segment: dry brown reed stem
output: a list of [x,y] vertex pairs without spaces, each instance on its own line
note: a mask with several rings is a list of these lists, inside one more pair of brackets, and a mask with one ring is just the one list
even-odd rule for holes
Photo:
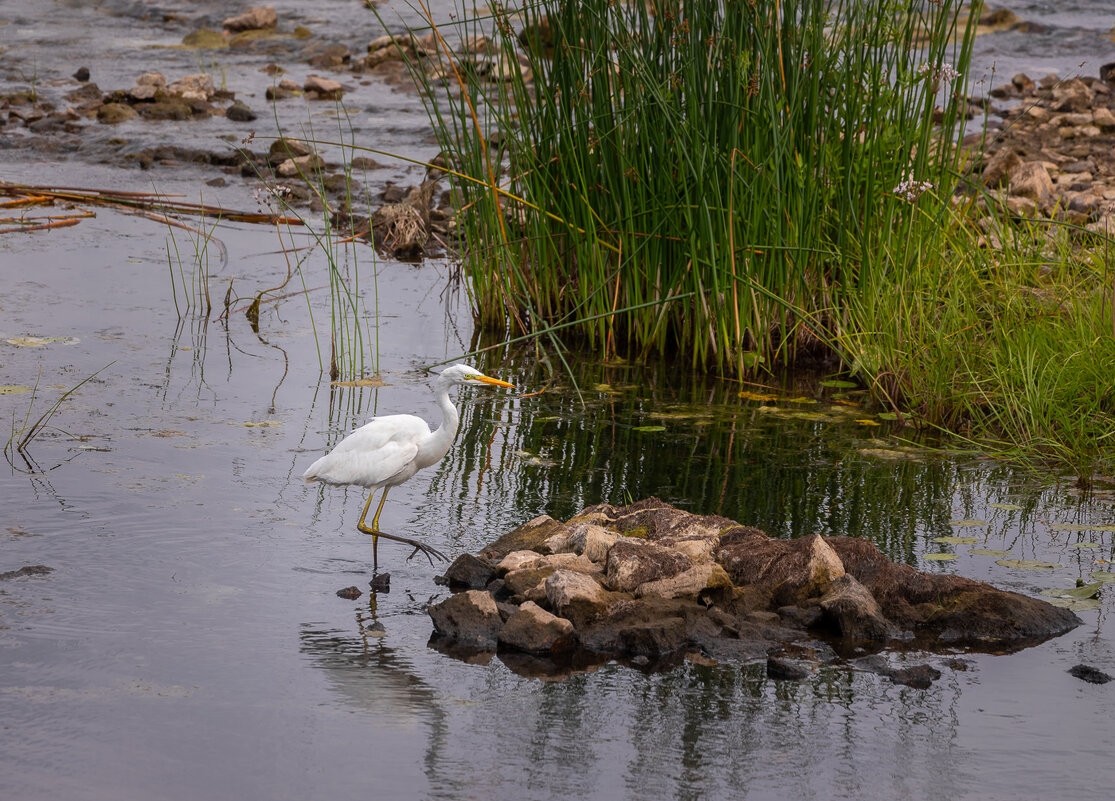
[[234,222],[298,225],[304,224],[299,218],[226,209],[216,205],[171,200],[170,196],[158,193],[148,193],[72,187],[46,187],[4,182],[0,182],[0,195],[14,196],[17,204],[58,200],[64,200],[80,204],[100,205],[152,211],[204,216]]

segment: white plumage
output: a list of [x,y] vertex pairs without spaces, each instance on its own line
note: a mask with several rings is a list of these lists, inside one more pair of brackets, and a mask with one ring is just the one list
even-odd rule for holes
[[[465,364],[457,364],[442,371],[435,384],[434,397],[444,416],[441,426],[432,431],[422,418],[403,414],[377,417],[350,433],[329,453],[314,462],[304,474],[304,480],[336,485],[356,485],[371,489],[357,528],[373,536],[373,567],[378,568],[378,536],[412,545],[415,549],[411,556],[422,551],[432,563],[434,557],[446,559],[443,553],[420,542],[379,531],[379,519],[388,490],[410,479],[418,470],[436,464],[446,455],[458,430],[459,414],[449,398],[449,389],[457,384],[476,383],[511,388],[511,384],[485,375]],[[363,524],[376,490],[384,490],[370,529]]]

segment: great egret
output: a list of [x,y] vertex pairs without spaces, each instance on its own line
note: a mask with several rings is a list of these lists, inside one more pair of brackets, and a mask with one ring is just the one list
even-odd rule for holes
[[[421,551],[433,563],[433,556],[448,561],[442,552],[415,540],[379,531],[379,519],[389,489],[410,479],[418,470],[435,464],[446,455],[458,430],[459,415],[449,396],[450,387],[461,384],[482,384],[512,388],[512,384],[488,376],[463,363],[443,369],[435,383],[434,397],[443,414],[442,425],[434,431],[419,417],[402,414],[376,417],[347,435],[331,452],[314,462],[302,477],[306,480],[338,485],[358,485],[371,490],[357,526],[359,531],[373,536],[373,568],[378,569],[378,537],[409,544],[415,548],[408,560]],[[364,524],[375,490],[384,489],[370,529]]]

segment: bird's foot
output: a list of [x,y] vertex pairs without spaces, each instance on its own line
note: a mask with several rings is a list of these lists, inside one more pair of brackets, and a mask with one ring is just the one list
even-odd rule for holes
[[358,526],[359,530],[375,537],[380,537],[412,546],[414,550],[407,558],[407,562],[418,553],[422,553],[429,561],[431,566],[433,566],[435,558],[445,561],[449,561],[448,557],[440,551],[430,546],[413,539],[403,537],[378,531],[365,527]]

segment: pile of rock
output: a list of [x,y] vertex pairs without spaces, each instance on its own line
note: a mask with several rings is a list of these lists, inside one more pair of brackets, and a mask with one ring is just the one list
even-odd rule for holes
[[501,537],[478,554],[459,557],[439,580],[457,592],[429,609],[435,629],[432,645],[467,653],[500,650],[540,655],[558,664],[571,659],[628,659],[648,663],[687,652],[715,660],[754,660],[812,649],[814,653],[877,651],[889,644],[930,650],[962,644],[1001,651],[1020,648],[1068,631],[1081,622],[1071,611],[962,577],[925,573],[890,561],[869,541],[853,538],[772,539],[761,531],[718,516],[697,516],[652,498],[624,507],[600,505],[587,508],[565,523],[544,515]]
[[1008,82],[991,90],[991,98],[1011,103],[1007,107],[994,106],[991,111],[1006,124],[1000,131],[991,125],[987,139],[989,145],[976,164],[981,183],[999,194],[1012,214],[1025,218],[1047,217],[1078,225],[1098,234],[1115,233],[1115,85],[1100,77],[1076,77],[1065,81],[1049,75],[1036,82],[1024,74],[1017,74]]

